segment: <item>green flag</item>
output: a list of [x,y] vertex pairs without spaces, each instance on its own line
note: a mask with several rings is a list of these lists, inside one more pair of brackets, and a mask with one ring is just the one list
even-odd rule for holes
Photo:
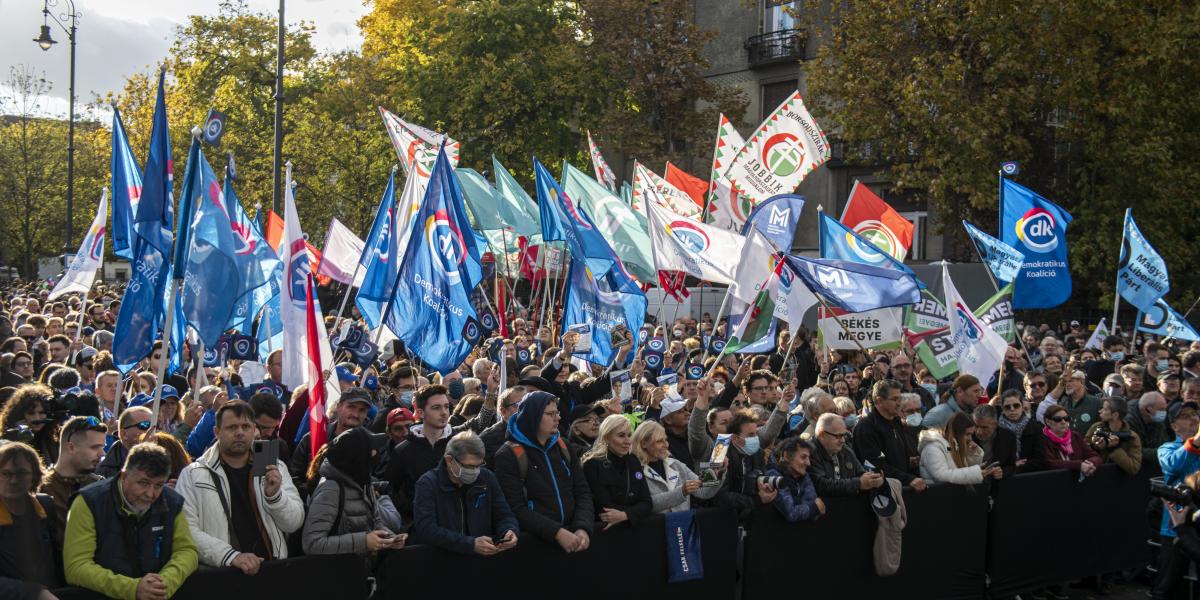
[[455,170],[460,181],[464,200],[473,228],[480,232],[497,231],[502,231],[509,228],[508,224],[502,221],[499,214],[497,196],[493,187],[481,174],[470,168],[459,168]]
[[650,241],[645,217],[637,213],[590,176],[564,161],[562,175],[563,191],[586,211],[620,258],[627,270],[643,282],[656,281],[656,272],[650,250]]
[[525,236],[531,245],[542,244],[539,210],[537,205],[512,176],[506,168],[493,156],[493,165],[498,213],[500,220],[510,226],[517,236]]
[[[935,378],[942,379],[956,373],[958,369],[950,339],[950,331],[946,330],[925,337],[914,346],[918,357]],[[1013,286],[1011,282],[973,311],[977,317],[1008,341],[1012,340],[1015,333],[1011,300]],[[905,308],[905,329],[912,333],[917,334],[948,327],[947,313],[944,304],[927,290],[922,290],[922,301]]]
[[738,323],[722,354],[728,354],[737,352],[759,341],[770,334],[776,305],[774,299],[778,293],[779,281],[779,271],[784,263],[780,260],[776,265],[774,270]]

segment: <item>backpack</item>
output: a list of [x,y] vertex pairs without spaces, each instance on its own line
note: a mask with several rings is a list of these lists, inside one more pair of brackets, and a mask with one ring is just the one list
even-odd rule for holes
[[[518,463],[519,477],[523,483],[527,478],[529,467],[529,460],[523,445],[506,439],[505,445],[511,449]],[[568,446],[561,436],[557,440],[556,445],[568,458],[572,456]]]

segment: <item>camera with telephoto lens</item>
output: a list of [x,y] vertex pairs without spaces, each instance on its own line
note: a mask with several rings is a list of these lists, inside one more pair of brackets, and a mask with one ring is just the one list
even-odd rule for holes
[[1093,437],[1093,443],[1098,443],[1105,440],[1110,435],[1118,438],[1119,443],[1123,443],[1131,439],[1132,439],[1132,432],[1126,431],[1112,432],[1110,431],[1098,430]]
[[1182,482],[1172,485],[1167,485],[1159,478],[1155,478],[1150,480],[1150,492],[1151,496],[1159,498],[1171,503],[1183,506],[1193,506],[1195,498],[1195,491]]
[[769,489],[774,490],[778,489],[782,479],[782,477],[777,475],[776,476],[764,475],[757,475],[756,480],[758,485],[766,486]]

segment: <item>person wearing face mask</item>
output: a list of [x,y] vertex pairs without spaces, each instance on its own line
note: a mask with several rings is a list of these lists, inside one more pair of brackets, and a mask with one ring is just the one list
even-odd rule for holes
[[1149,390],[1156,389],[1159,376],[1169,372],[1170,362],[1170,350],[1165,346],[1157,342],[1148,342],[1144,345],[1145,367],[1143,378],[1144,389]]
[[921,413],[921,404],[920,397],[914,393],[902,393],[900,401],[900,416],[903,421],[905,433],[909,438],[910,441],[915,447],[918,443],[919,437],[923,424],[923,417]]
[[1167,439],[1170,433],[1166,425],[1168,413],[1168,404],[1164,396],[1157,392],[1146,392],[1136,403],[1136,407],[1132,407],[1125,416],[1125,420],[1132,432],[1137,434],[1142,444],[1143,461],[1150,461],[1157,460],[1157,450]]
[[764,474],[766,469],[766,460],[760,444],[757,420],[751,411],[739,411],[734,415],[727,428],[731,443],[727,454],[728,464],[724,483],[716,497],[717,506],[735,509],[744,522],[755,508],[772,503],[776,498],[778,491],[771,487],[759,482],[758,477]]
[[184,512],[184,497],[166,485],[171,469],[171,460],[167,451],[152,443],[141,443],[131,448],[119,475],[85,487],[76,497],[68,514],[63,559],[67,583],[113,598],[167,598],[175,594],[198,564],[198,554]]
[[1085,362],[1082,366],[1089,381],[1096,385],[1100,385],[1108,375],[1115,373],[1125,359],[1127,349],[1124,338],[1116,335],[1109,335],[1104,338],[1101,343],[1103,353],[1101,358]]
[[414,542],[430,544],[455,553],[490,556],[515,547],[518,541],[519,527],[516,519],[504,498],[498,479],[484,464],[485,446],[476,434],[466,431],[454,435],[447,445],[442,459],[434,469],[421,476],[416,485],[414,504]]

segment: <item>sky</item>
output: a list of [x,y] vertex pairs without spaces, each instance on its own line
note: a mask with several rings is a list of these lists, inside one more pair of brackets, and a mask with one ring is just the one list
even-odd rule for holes
[[[167,57],[177,26],[182,25],[190,14],[217,14],[218,0],[75,0],[77,11],[82,14],[78,27],[76,55],[76,113],[82,114],[82,106],[107,92],[122,89],[126,77],[135,73],[144,72]],[[42,103],[41,114],[66,118],[68,110],[70,52],[66,32],[51,22],[51,36],[59,43],[44,52],[32,40],[38,36],[43,20],[43,0],[0,0],[0,89],[0,95],[6,95],[10,68],[21,64],[30,66],[39,74],[43,73],[52,86]],[[360,49],[362,40],[356,21],[369,10],[362,0],[286,0],[285,18],[288,23],[307,21],[315,25],[314,44],[320,50]],[[250,10],[274,12],[278,11],[278,0],[246,0]],[[57,6],[49,7],[53,14],[66,13],[67,0],[57,0]],[[9,112],[5,106],[0,112]]]

